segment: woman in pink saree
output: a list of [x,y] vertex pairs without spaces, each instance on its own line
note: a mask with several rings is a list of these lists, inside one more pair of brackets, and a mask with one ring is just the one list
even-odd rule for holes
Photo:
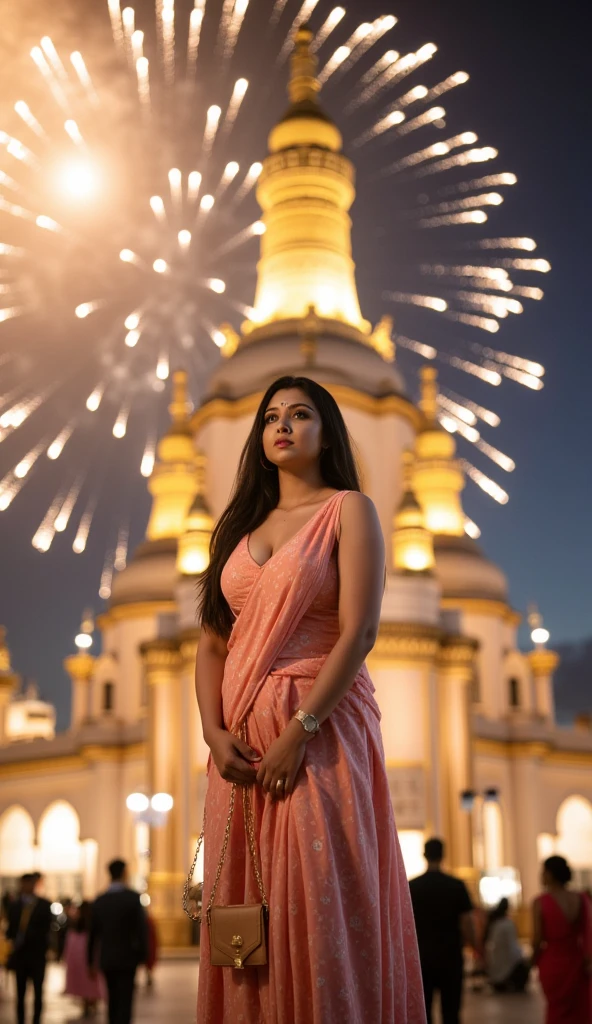
[[[384,580],[384,545],[374,505],[361,494],[346,427],[331,394],[310,379],[286,377],[275,382],[264,396],[241,458],[234,493],[213,534],[210,565],[201,581],[202,625],[196,668],[196,687],[204,736],[211,752],[206,800],[204,906],[212,889],[225,833],[232,781],[247,787],[254,816],[256,846],[269,905],[268,965],[241,970],[211,965],[208,926],[203,924],[197,1015],[200,1024],[426,1024],[422,984],[409,891],[394,823],[380,730],[380,715],[364,660],[376,639]],[[227,905],[261,902],[245,836],[242,801],[237,798],[215,903]]]

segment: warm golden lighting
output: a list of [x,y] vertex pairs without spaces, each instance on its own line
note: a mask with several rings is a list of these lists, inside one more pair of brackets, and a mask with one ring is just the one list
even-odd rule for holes
[[134,263],[138,262],[138,258],[136,254],[132,250],[128,249],[122,249],[119,254],[119,257],[121,261],[129,263]]
[[99,180],[96,167],[86,160],[76,160],[67,162],[58,168],[57,181],[61,191],[69,198],[88,200],[96,194]]
[[409,121],[408,121],[399,129],[398,134],[403,136],[426,125],[442,119],[446,116],[446,110],[442,107],[433,107]]
[[434,347],[406,337],[402,335],[397,334],[397,344],[399,344],[403,347],[415,352],[424,358],[429,359],[435,359],[439,353]]
[[477,524],[469,518],[470,517],[465,516],[464,525],[464,529],[466,534],[473,539],[476,540],[481,536],[481,531]]
[[166,273],[168,269],[168,265],[166,261],[161,258],[157,258],[153,263],[153,270],[157,273],[162,274]]
[[127,422],[129,414],[129,408],[125,406],[120,410],[112,430],[113,436],[119,439],[123,438],[125,436],[127,429]]
[[60,225],[56,221],[49,217],[45,215],[39,215],[36,219],[35,223],[39,227],[43,229],[58,232],[62,230]]
[[130,348],[132,348],[136,346],[140,337],[140,331],[137,329],[132,329],[127,332],[125,339],[125,345]]
[[444,312],[448,307],[447,302],[441,298],[423,295],[400,292],[385,292],[384,297],[400,303],[407,303],[431,309],[435,311]]
[[16,112],[22,119],[28,127],[41,137],[45,137],[46,134],[42,127],[31,111],[29,107],[25,101],[20,100],[13,105]]
[[156,370],[156,377],[160,380],[164,381],[168,379],[169,373],[169,360],[167,354],[163,353],[159,357]]
[[200,172],[194,170],[189,173],[188,178],[188,197],[192,202],[196,199],[200,189],[202,180],[202,176]]
[[187,249],[190,245],[192,236],[190,231],[186,229],[183,229],[178,232],[178,240],[179,244],[183,249]]
[[220,279],[215,278],[211,278],[206,280],[206,284],[210,289],[218,294],[224,293],[226,286],[225,282]]
[[477,377],[494,386],[499,386],[502,382],[501,374],[495,370],[490,369],[453,355],[449,360],[450,364],[456,368]]
[[509,501],[509,496],[506,491],[475,467],[465,460],[461,460],[461,464],[464,471],[483,491],[491,496],[496,501],[501,504],[505,504]]
[[488,217],[486,212],[482,210],[475,210],[419,219],[418,226],[425,228],[432,228],[454,224],[477,223],[483,223],[487,221]]
[[86,302],[78,305],[75,309],[75,314],[77,318],[83,319],[88,316],[98,308],[99,304],[98,302]]
[[449,311],[450,318],[462,323],[477,327],[490,333],[497,333],[499,330],[499,323],[493,319],[472,314],[464,313],[453,311]]
[[58,459],[62,452],[66,444],[73,432],[73,425],[68,425],[59,433],[55,439],[49,446],[47,450],[47,456],[52,460]]
[[86,408],[92,412],[97,411],[100,405],[104,393],[105,387],[103,384],[99,384],[88,397],[86,401]]
[[321,85],[326,83],[329,78],[334,72],[347,58],[351,52],[351,47],[344,45],[338,47],[318,76],[318,80]]
[[140,321],[140,316],[138,312],[133,312],[128,315],[124,321],[124,325],[127,330],[132,330],[136,329],[139,325]]
[[504,259],[498,264],[504,267],[514,269],[547,273],[551,270],[551,264],[546,259]]

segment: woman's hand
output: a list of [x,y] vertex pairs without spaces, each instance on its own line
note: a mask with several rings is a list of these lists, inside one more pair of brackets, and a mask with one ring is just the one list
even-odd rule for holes
[[256,780],[257,770],[251,763],[261,761],[261,755],[241,739],[224,729],[217,729],[208,739],[208,745],[215,764],[221,776],[225,781],[242,784],[253,784]]
[[[282,799],[293,791],[297,775],[303,761],[307,742],[306,736],[299,722],[292,720],[283,732],[272,743],[262,758],[257,775],[257,782],[262,785],[263,790],[270,795],[272,799]],[[279,780],[283,780],[283,785],[278,785]]]

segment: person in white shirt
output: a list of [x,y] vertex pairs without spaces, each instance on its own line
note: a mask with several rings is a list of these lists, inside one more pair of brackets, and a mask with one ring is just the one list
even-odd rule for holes
[[520,992],[524,991],[528,979],[530,968],[529,962],[525,958],[519,942],[515,924],[508,915],[509,903],[504,897],[490,915],[485,937],[485,960],[488,979],[496,991]]

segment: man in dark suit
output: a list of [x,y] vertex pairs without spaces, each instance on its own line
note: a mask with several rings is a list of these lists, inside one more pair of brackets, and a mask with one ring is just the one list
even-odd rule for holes
[[125,861],[116,859],[107,866],[112,881],[106,891],[97,898],[93,906],[88,947],[88,962],[91,973],[97,972],[97,945],[99,949],[98,964],[107,981],[109,1009],[109,1024],[130,1024],[132,1017],[133,996],[135,975],[138,965],[146,961],[148,953],[148,935],[146,918],[138,893],[127,887],[127,867]]
[[8,907],[8,925],[5,937],[13,943],[7,966],[15,971],[17,991],[17,1024],[25,1024],[25,998],[28,980],[32,981],[34,988],[34,1005],[33,1024],[40,1024],[43,1002],[43,986],[52,915],[49,901],[35,894],[35,888],[40,876],[33,874],[24,874],[20,882],[20,894]]
[[462,997],[463,967],[463,944],[475,945],[471,899],[464,883],[459,879],[442,871],[442,862],[444,858],[444,844],[441,839],[433,838],[425,842],[424,853],[427,864],[427,872],[409,881],[418,941],[428,1022],[432,1021],[432,1003],[434,991],[439,989],[443,1024],[458,1024]]

